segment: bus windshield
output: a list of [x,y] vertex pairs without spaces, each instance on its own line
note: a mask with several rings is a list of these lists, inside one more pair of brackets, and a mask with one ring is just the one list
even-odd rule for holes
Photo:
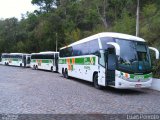
[[122,39],[117,39],[116,37],[115,42],[119,44],[121,49],[120,54],[120,56],[118,60],[118,66],[117,66],[119,70],[126,72],[137,73],[147,73],[151,72],[151,64],[149,52],[148,47],[144,42],[134,41]]

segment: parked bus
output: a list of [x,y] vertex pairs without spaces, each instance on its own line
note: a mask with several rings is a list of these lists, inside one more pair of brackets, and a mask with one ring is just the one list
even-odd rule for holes
[[76,42],[60,49],[59,66],[59,71],[65,78],[69,78],[69,76],[81,79],[88,81],[93,82],[94,86],[99,89],[103,86],[109,86],[122,89],[125,88],[139,88],[150,87],[152,82],[152,69],[149,50],[150,49],[154,50],[156,54],[156,59],[160,58],[159,57],[159,51],[155,48],[148,46],[144,39],[137,37],[125,34],[108,32],[103,32],[105,33],[100,33],[86,38]]
[[58,62],[59,52],[51,52],[53,51],[49,52],[51,51],[47,52],[33,53],[31,55],[31,67],[34,69],[39,69],[48,70],[56,72],[58,72]]
[[1,55],[2,60],[2,64],[5,65],[19,66],[22,67],[22,66],[25,67],[30,67],[30,54],[20,53],[2,53],[2,57]]

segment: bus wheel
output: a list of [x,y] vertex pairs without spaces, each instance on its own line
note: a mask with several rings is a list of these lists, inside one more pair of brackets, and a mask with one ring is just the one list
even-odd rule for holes
[[37,69],[36,68],[34,64],[33,66],[33,70]]
[[20,64],[20,67],[22,67],[22,64]]
[[51,71],[53,72],[53,67],[51,67]]
[[62,70],[62,74],[65,79],[65,76],[64,67]]
[[37,64],[35,68],[37,71],[38,67]]
[[102,89],[102,85],[101,87],[98,83],[98,74],[95,74],[93,78],[93,83],[95,88],[98,89]]
[[69,79],[68,72],[67,68],[65,71],[65,78],[68,79]]

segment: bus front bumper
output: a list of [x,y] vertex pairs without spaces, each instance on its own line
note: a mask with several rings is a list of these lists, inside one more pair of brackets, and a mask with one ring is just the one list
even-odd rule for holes
[[151,77],[149,80],[141,82],[131,82],[120,78],[116,77],[115,86],[115,88],[123,89],[128,88],[147,88],[151,87],[152,79]]

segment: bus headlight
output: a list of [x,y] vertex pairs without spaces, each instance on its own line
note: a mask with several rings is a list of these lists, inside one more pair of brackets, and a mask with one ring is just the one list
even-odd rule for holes
[[120,78],[124,80],[129,80],[129,78],[130,78],[128,73],[124,73],[120,75],[117,76]]

